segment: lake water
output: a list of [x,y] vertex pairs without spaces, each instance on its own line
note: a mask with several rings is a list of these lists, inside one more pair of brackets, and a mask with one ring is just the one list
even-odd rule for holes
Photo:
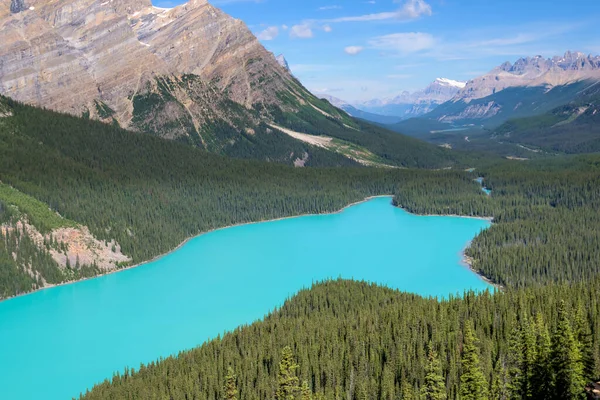
[[338,214],[302,217],[225,229],[197,237],[175,252],[141,267],[0,302],[0,398],[13,400],[30,399],[69,399],[126,366],[133,367],[195,346],[226,331],[261,318],[299,290],[321,280],[340,277],[367,280],[423,295],[447,296],[469,289],[483,290],[490,287],[461,263],[461,252],[468,242],[490,223],[483,220],[453,217],[426,217],[413,215],[392,206],[390,198],[378,198],[349,208]]

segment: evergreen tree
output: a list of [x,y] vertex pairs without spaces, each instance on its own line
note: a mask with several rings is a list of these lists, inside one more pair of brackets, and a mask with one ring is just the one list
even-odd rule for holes
[[225,379],[225,385],[224,389],[225,395],[225,400],[238,400],[238,392],[236,384],[236,376],[233,370],[230,366]]
[[446,400],[447,398],[444,375],[443,377],[442,367],[436,351],[435,351],[431,342],[428,344],[428,362],[425,371],[426,374],[424,384],[421,390],[421,397],[425,400]]
[[508,380],[507,387],[509,394],[509,399],[514,400],[520,400],[522,397],[521,392],[523,377],[522,365],[523,363],[523,341],[522,339],[523,335],[520,327],[515,327],[509,336],[507,363],[507,368]]
[[553,374],[551,362],[551,340],[547,325],[544,322],[542,315],[538,314],[535,321],[536,339],[536,357],[532,369],[532,376],[530,385],[532,392],[536,398],[542,398],[547,399],[551,398],[553,391],[552,382],[553,384]]
[[596,369],[594,353],[594,347],[590,327],[586,319],[585,312],[580,302],[579,304],[575,316],[574,326],[575,336],[580,345],[581,352],[584,369],[583,373],[586,380],[591,380],[597,378],[596,373]]
[[504,365],[504,360],[501,359],[497,361],[493,371],[493,378],[491,391],[490,396],[490,400],[509,400],[511,393],[509,389],[509,378],[507,369]]
[[471,321],[465,322],[464,332],[462,358],[462,373],[460,379],[460,396],[461,400],[488,400],[488,391],[486,379],[481,369],[479,351],[477,344],[477,340],[475,336],[473,326]]
[[404,400],[415,400],[415,394],[413,386],[408,382],[405,381],[402,387],[402,395],[401,399]]
[[289,346],[283,348],[281,355],[281,360],[279,365],[278,388],[275,396],[277,400],[295,400],[300,390],[299,385],[299,379],[296,375],[296,369],[299,367],[295,360],[292,350]]
[[308,381],[304,380],[301,387],[301,400],[312,400],[312,393],[308,383]]
[[575,338],[570,321],[568,317],[564,301],[561,301],[558,310],[558,323],[553,336],[551,361],[555,376],[554,383],[554,398],[557,400],[571,400],[584,398],[584,388],[586,383],[583,375],[584,369],[580,345]]

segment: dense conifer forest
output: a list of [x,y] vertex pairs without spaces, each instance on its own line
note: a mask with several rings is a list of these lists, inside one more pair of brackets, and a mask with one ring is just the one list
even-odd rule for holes
[[[491,217],[495,224],[476,238],[467,251],[476,270],[504,288],[500,291],[444,300],[428,299],[362,283],[341,281],[323,283],[301,293],[263,321],[237,330],[198,349],[118,377],[99,386],[85,398],[204,399],[338,398],[355,399],[448,399],[583,398],[583,383],[599,375],[600,311],[598,307],[600,261],[600,155],[555,158],[528,162],[460,157],[462,166],[438,171],[436,154],[421,158],[430,169],[368,168],[357,167],[296,169],[275,163],[229,159],[176,143],[112,126],[7,102],[9,109],[0,120],[0,222],[10,229],[3,231],[0,247],[0,296],[5,297],[34,288],[41,276],[51,284],[95,274],[94,265],[66,270],[58,267],[46,250],[61,243],[48,243],[42,249],[13,227],[24,217],[41,232],[69,224],[85,224],[100,240],[116,239],[135,264],[171,250],[188,237],[217,227],[302,214],[332,212],[371,195],[392,194],[396,204],[418,214],[454,214]],[[344,136],[344,140],[370,140],[369,147],[385,149],[385,135],[374,130],[372,139]],[[477,177],[493,192],[490,197],[481,190]],[[390,145],[390,160],[402,158]]]
[[[547,286],[482,294],[466,293],[463,297],[439,301],[359,282],[335,281],[322,283],[300,293],[263,321],[244,327],[193,350],[134,371],[130,370],[98,386],[82,399],[227,399],[224,387],[229,367],[236,376],[235,384],[240,399],[274,399],[285,384],[279,377],[287,354],[281,350],[290,345],[297,366],[292,375],[301,382],[307,381],[314,399],[443,399],[445,395],[450,399],[582,399],[584,383],[598,373],[600,357],[598,336],[600,307],[598,295],[600,280],[596,278],[586,283]],[[298,393],[285,399],[305,399]]]

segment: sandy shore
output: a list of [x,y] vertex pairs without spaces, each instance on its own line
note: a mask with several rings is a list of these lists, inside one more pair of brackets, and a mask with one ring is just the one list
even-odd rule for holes
[[[77,280],[66,281],[59,284],[48,284],[41,288],[36,289],[32,291],[1,299],[0,302],[3,301],[27,295],[44,290],[56,287],[68,285],[117,273],[142,266],[156,261],[180,249],[190,241],[196,238],[213,232],[231,228],[268,222],[273,222],[296,218],[325,215],[332,215],[341,213],[349,208],[376,198],[393,198],[393,195],[380,195],[376,196],[369,196],[360,201],[352,203],[335,212],[316,214],[302,214],[294,216],[283,217],[275,219],[265,220],[236,224],[210,230],[193,236],[186,239],[175,248],[165,253],[159,255],[149,260],[134,265],[112,270],[90,277]],[[503,289],[502,287],[495,284],[472,268],[472,262],[465,253],[468,246],[462,251],[463,263],[484,280],[499,289]],[[459,215],[439,215],[427,214],[427,215],[413,214],[426,217],[455,217],[485,220],[492,223],[492,218],[463,216]]]

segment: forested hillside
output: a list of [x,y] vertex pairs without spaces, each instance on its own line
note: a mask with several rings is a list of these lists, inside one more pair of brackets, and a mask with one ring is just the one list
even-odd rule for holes
[[[188,237],[222,226],[294,215],[336,211],[367,196],[393,193],[399,181],[419,179],[426,171],[399,169],[366,169],[342,156],[312,146],[306,166],[348,165],[354,168],[293,168],[274,163],[234,160],[195,149],[187,145],[125,130],[95,121],[63,115],[26,106],[4,99],[0,130],[0,198],[4,210],[13,210],[14,217],[4,216],[12,236],[17,235],[16,224],[25,217],[39,232],[48,236],[44,241],[45,251],[56,250],[66,254],[65,245],[52,238],[54,228],[81,224],[89,228],[96,238],[109,245],[114,239],[115,247],[135,263],[145,261],[174,248]],[[17,246],[15,242],[32,234],[21,230],[4,252],[13,252],[20,258],[10,261],[10,273],[0,279],[0,297],[6,297],[51,283],[57,283],[76,278],[84,271],[75,258],[62,269],[48,258],[48,267],[23,261],[32,257],[26,246]],[[435,167],[439,157],[426,151],[429,145],[414,141],[419,146],[423,146],[421,154],[403,146],[401,141],[385,147],[387,133],[373,131],[372,144],[384,154],[401,161],[403,154],[424,166]],[[94,265],[87,265],[85,276],[99,271]],[[469,182],[470,191],[480,197],[476,184]],[[466,174],[450,173],[468,181]],[[404,153],[393,151],[394,144]],[[281,133],[286,140],[295,141]],[[268,135],[280,135],[274,131]],[[303,144],[298,142],[300,152]]]
[[[573,399],[582,398],[584,382],[599,372],[599,347],[600,311],[597,293],[600,288],[600,280],[594,279],[583,284],[539,287],[498,293],[494,295],[468,293],[462,298],[438,301],[363,283],[344,281],[327,282],[301,292],[265,320],[236,330],[199,348],[142,368],[138,371],[129,371],[97,387],[82,399],[231,399],[223,391],[228,366],[238,375],[235,383],[241,399],[272,399],[287,381],[281,379],[282,366],[280,352],[286,345],[292,348],[299,366],[292,374],[305,381],[313,394],[292,397],[300,399],[446,399]],[[437,397],[425,397],[426,392],[437,393]],[[574,386],[564,385],[564,380],[575,382]],[[577,371],[569,370],[575,364]]]
[[556,108],[546,113],[527,118],[515,119],[508,121],[493,131],[492,135],[496,141],[503,141],[516,144],[521,144],[534,151],[542,151],[556,153],[591,153],[600,151],[600,84],[596,83],[582,91],[569,103]]

